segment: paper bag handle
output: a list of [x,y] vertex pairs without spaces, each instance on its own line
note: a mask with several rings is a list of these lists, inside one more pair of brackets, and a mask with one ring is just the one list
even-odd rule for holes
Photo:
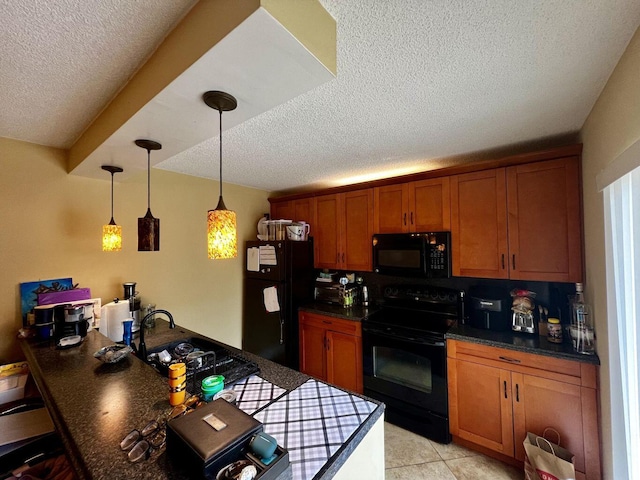
[[547,431],[550,431],[554,433],[557,437],[557,442],[554,442],[559,446],[561,446],[561,439],[560,435],[558,431],[551,427],[548,427],[544,429],[542,436],[543,438],[547,439],[546,434],[547,436]]

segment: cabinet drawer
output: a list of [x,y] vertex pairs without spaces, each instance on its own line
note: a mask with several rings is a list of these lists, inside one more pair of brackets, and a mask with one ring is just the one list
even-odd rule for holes
[[448,340],[448,355],[451,357],[473,361],[474,356],[477,362],[479,359],[483,359],[485,364],[522,372],[527,373],[529,369],[534,369],[540,372],[546,372],[580,378],[582,373],[580,363],[556,358],[494,347],[468,342],[464,342],[452,340]]
[[358,321],[353,321],[302,311],[299,314],[299,320],[304,322],[310,325],[314,325],[325,329],[361,337],[361,323]]

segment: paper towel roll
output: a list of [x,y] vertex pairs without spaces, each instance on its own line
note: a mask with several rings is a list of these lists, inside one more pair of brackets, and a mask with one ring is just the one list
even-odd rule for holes
[[124,301],[122,302],[111,302],[103,306],[101,310],[101,323],[100,330],[103,335],[108,336],[113,342],[122,342],[124,331],[122,321],[131,317],[129,301]]

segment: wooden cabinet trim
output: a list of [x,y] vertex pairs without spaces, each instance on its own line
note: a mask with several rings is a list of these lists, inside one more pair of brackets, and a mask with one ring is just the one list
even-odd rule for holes
[[306,323],[330,330],[344,333],[356,336],[360,338],[362,334],[361,323],[357,321],[353,321],[344,319],[307,312],[301,312],[300,319]]
[[511,369],[515,371],[521,371],[529,368],[545,372],[562,374],[564,376],[581,378],[582,373],[581,362],[566,360],[547,356],[534,354],[467,342],[456,342],[456,354],[459,359],[463,355],[478,357],[487,360],[496,362],[503,368]]
[[582,151],[582,144],[573,144],[565,146],[536,151],[473,162],[468,162],[454,166],[406,175],[381,179],[362,183],[295,193],[285,193],[268,198],[271,204],[284,201],[329,194],[341,193],[353,190],[378,187],[421,180],[455,175],[509,166],[536,162],[567,157],[580,156]]

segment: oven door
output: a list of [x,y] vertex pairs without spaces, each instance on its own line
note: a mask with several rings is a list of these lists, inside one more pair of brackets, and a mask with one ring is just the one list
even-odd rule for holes
[[448,414],[448,402],[445,342],[443,338],[432,338],[428,334],[420,335],[408,330],[395,327],[370,325],[363,325],[363,381],[366,394],[376,398],[376,393],[381,398],[392,398],[406,404],[433,412],[446,418]]

